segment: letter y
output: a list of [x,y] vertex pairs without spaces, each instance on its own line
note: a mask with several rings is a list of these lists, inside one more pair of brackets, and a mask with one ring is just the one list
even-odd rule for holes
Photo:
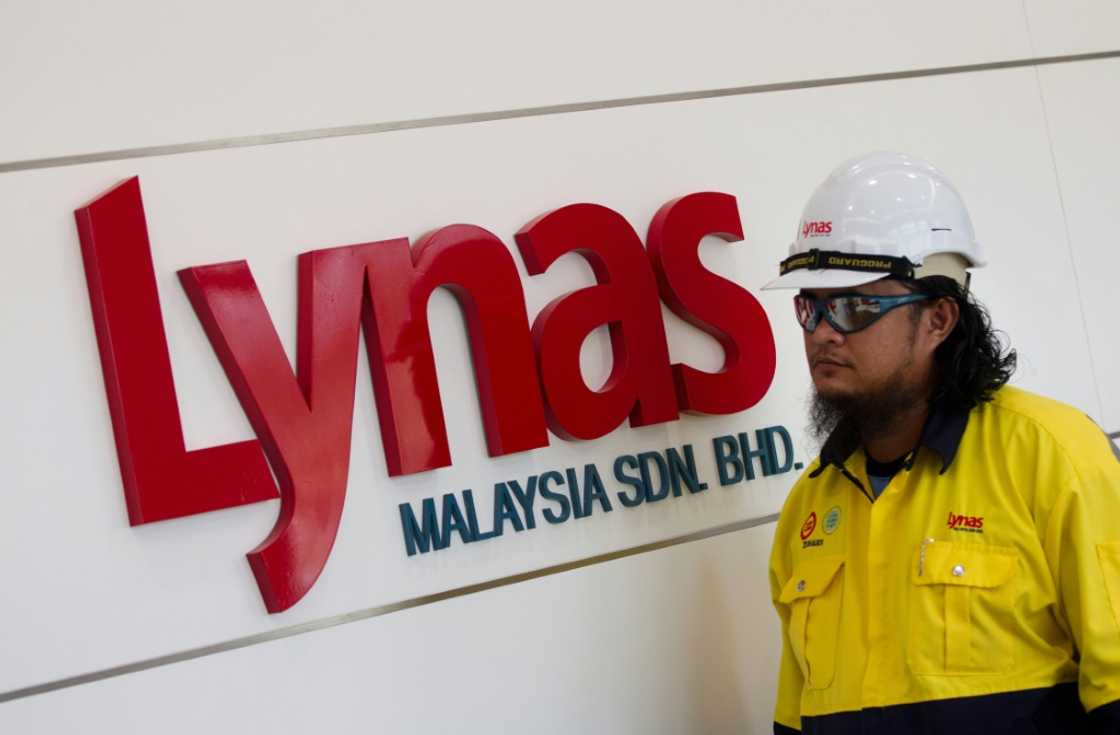
[[309,252],[299,257],[299,294],[297,374],[293,372],[246,262],[240,261],[180,270],[179,277],[246,413],[259,438],[280,485],[281,509],[272,533],[247,556],[269,612],[286,611],[309,591],[324,567],[333,546],[341,516],[348,477],[359,330],[366,268],[356,248],[345,247]]

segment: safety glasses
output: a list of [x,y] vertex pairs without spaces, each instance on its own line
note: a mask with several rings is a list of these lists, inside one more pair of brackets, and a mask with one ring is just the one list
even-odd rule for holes
[[911,294],[895,296],[884,296],[853,294],[840,294],[824,298],[813,298],[799,293],[794,298],[795,311],[798,321],[807,332],[812,333],[823,317],[835,331],[844,334],[850,334],[866,328],[895,308],[931,298],[925,294]]

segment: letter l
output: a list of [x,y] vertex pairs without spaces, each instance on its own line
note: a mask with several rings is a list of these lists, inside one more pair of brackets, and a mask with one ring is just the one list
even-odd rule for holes
[[139,179],[132,177],[75,212],[98,347],[130,524],[134,526],[272,499],[278,494],[257,439],[188,451],[185,446],[140,189]]

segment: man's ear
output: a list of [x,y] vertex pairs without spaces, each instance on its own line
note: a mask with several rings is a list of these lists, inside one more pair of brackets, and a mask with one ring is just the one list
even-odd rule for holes
[[933,343],[934,349],[948,338],[959,321],[960,315],[960,308],[956,300],[946,297],[942,297],[926,308],[924,322],[929,337]]

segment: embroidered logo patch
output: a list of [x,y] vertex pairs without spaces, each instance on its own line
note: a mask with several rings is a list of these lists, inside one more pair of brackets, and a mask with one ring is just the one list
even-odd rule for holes
[[823,529],[826,534],[832,534],[837,528],[840,522],[841,512],[839,506],[834,506],[825,515],[823,523]]
[[800,537],[803,541],[809,538],[815,530],[817,525],[817,516],[814,510],[809,515],[804,522],[801,528]]

